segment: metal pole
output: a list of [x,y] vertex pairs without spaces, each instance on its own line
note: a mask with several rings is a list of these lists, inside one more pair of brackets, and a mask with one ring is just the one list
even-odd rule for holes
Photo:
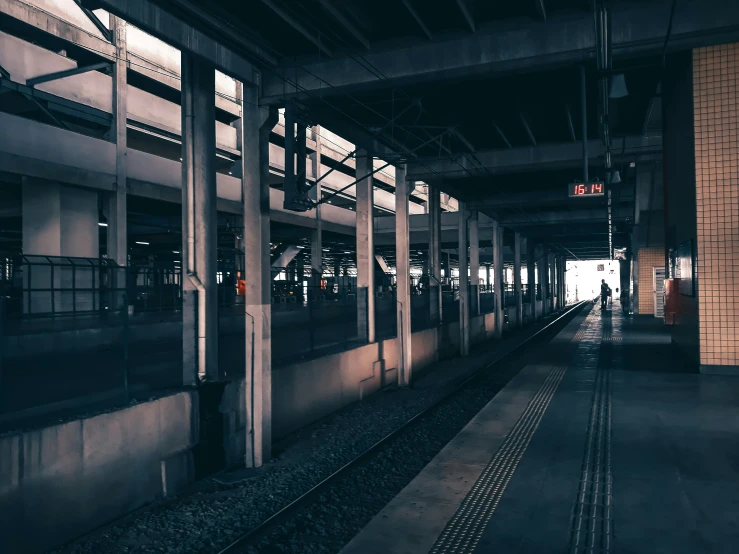
[[583,166],[583,180],[586,184],[589,180],[588,169],[588,157],[587,124],[587,107],[586,84],[586,74],[584,64],[580,68],[581,94],[581,108],[582,130],[582,144]]
[[[124,396],[125,402],[128,403],[130,399],[129,390],[129,330],[128,293],[124,292],[123,297],[125,301],[123,307],[123,335],[122,339],[123,345],[122,361],[123,367],[123,374]],[[124,282],[126,282],[126,291],[128,290],[128,272],[124,277]]]

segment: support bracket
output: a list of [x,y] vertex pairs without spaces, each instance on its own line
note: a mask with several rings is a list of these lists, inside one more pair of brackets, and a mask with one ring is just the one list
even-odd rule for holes
[[111,67],[111,63],[106,61],[62,71],[55,72],[27,79],[26,84],[32,88],[39,84],[56,80],[67,77],[85,73],[87,72]]
[[73,0],[88,18],[96,27],[103,35],[108,42],[112,42],[112,31],[106,27],[98,17],[90,10],[84,6],[83,0]]

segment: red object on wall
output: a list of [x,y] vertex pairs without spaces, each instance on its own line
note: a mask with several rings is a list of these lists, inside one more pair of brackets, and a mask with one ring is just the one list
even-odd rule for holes
[[680,312],[680,278],[665,279],[665,324],[670,325],[675,324],[676,317]]
[[238,279],[236,288],[237,290],[237,296],[245,296],[245,280],[241,279]]

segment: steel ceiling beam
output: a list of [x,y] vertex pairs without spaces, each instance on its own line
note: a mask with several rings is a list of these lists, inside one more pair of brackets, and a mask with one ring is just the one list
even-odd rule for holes
[[74,0],[75,4],[82,10],[85,15],[95,26],[98,29],[108,42],[112,42],[112,31],[105,26],[101,21],[93,12],[83,5],[82,0]]
[[[428,43],[415,42],[388,48],[375,48],[363,58],[378,71],[369,72],[362,64],[351,64],[348,59],[325,60],[302,64],[302,68],[286,68],[285,76],[292,82],[300,82],[300,90],[286,86],[281,75],[265,75],[263,101],[267,103],[282,103],[286,95],[304,96],[320,89],[324,97],[339,95],[358,90],[383,89],[414,84],[432,83],[495,73],[496,77],[509,73],[550,69],[553,64],[562,65],[583,63],[595,57],[595,43],[592,13],[583,12],[575,14],[550,15],[546,21],[527,24],[519,20],[492,22],[473,35],[469,34]],[[613,57],[661,55],[664,43],[665,25],[669,17],[672,0],[655,0],[648,2],[615,2],[611,11]],[[677,11],[668,47],[669,52],[709,45],[736,42],[739,36],[739,3],[725,0],[704,0],[700,2],[687,2]],[[538,40],[530,40],[533,32]]]
[[418,13],[412,5],[410,0],[402,0],[403,4],[422,30],[429,40],[433,40],[432,35],[430,31]]
[[[469,201],[467,206],[471,209],[483,209],[488,208],[495,209],[509,208],[522,205],[564,204],[572,202],[567,194],[565,188],[568,183],[561,183],[560,186],[553,184],[552,190],[540,191],[542,190],[532,191],[500,192],[491,194],[478,201]],[[591,198],[581,198],[575,199],[579,205],[591,205],[594,203],[602,202],[603,197],[595,197]],[[631,193],[627,195],[621,195],[619,202],[631,202],[635,199]]]
[[475,153],[475,147],[458,129],[454,128],[450,128],[449,131],[452,134],[466,146],[471,152]]
[[569,129],[571,137],[573,142],[576,142],[576,136],[574,128],[572,116],[571,111],[569,106],[567,106],[566,109]]
[[[536,212],[526,212],[507,215],[500,219],[500,223],[507,226],[525,227],[529,226],[552,225],[576,223],[599,223],[607,229],[607,210],[606,205],[598,208],[551,210]],[[613,221],[625,220],[633,216],[633,210],[628,206],[613,209]]]
[[546,9],[544,4],[544,0],[534,0],[537,12],[539,16],[542,20],[546,21],[547,19]]
[[295,18],[272,0],[262,0],[262,2],[279,16],[284,21],[320,50],[330,57],[333,57],[333,51],[324,44],[322,42],[319,35],[314,34]]
[[512,149],[512,146],[506,136],[496,122],[493,121],[492,123],[496,131],[501,138],[505,143],[508,149]]
[[476,33],[476,28],[474,19],[466,4],[465,0],[455,0],[465,20],[470,28],[472,33]]
[[521,121],[532,144],[535,148],[537,145],[537,143],[534,135],[522,111],[519,113]]
[[319,0],[324,9],[337,21],[344,27],[344,29],[352,35],[356,41],[360,43],[366,50],[370,50],[370,40],[359,30],[357,26],[352,23],[350,19],[343,14],[333,3],[332,0]]
[[[579,143],[568,142],[557,144],[543,144],[536,147],[527,147],[508,149],[499,149],[487,151],[477,151],[474,164],[465,156],[433,160],[423,160],[422,164],[409,162],[408,175],[409,179],[433,182],[443,179],[447,180],[466,178],[482,169],[492,174],[502,174],[526,171],[537,171],[561,168],[580,168],[582,163],[582,149]],[[623,156],[628,160],[649,158],[660,154],[662,150],[662,135],[639,136],[626,137],[626,145]],[[597,160],[604,154],[605,148],[600,140],[592,140],[587,143],[590,160]],[[612,152],[614,162],[621,159],[622,151]]]
[[170,3],[182,9],[186,15],[182,17],[175,15],[161,8],[150,0],[97,0],[106,10],[179,49],[188,51],[212,64],[226,74],[249,85],[255,84],[255,66],[242,55],[248,55],[250,59],[259,60],[271,66],[277,65],[276,58],[259,45],[247,38],[243,32],[212,16],[206,11],[187,0],[170,0]]

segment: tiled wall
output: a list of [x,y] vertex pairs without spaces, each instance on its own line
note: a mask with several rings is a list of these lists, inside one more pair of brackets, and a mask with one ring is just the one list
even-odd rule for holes
[[698,258],[696,272],[698,281],[700,350],[700,365],[739,366],[739,334],[737,330],[739,311],[739,154],[738,134],[739,118],[737,96],[737,71],[739,67],[739,43],[696,49],[693,53],[693,76],[696,176],[696,195]]
[[640,248],[638,252],[639,282],[638,286],[639,304],[639,314],[654,315],[654,296],[653,273],[653,267],[664,267],[665,256],[663,248]]

